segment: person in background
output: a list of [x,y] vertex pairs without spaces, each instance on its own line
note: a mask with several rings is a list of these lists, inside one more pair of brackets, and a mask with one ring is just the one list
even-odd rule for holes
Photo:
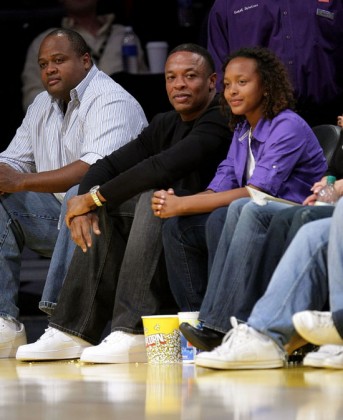
[[[38,62],[42,82],[46,90],[37,96],[7,149],[0,154],[0,229],[2,237],[0,251],[0,357],[14,357],[18,346],[26,342],[25,326],[18,321],[19,310],[17,306],[22,252],[25,246],[43,256],[50,257],[55,249],[56,259],[61,258],[67,266],[74,248],[68,230],[63,222],[66,200],[77,193],[77,185],[93,163],[135,138],[147,124],[143,110],[135,99],[93,64],[87,44],[77,32],[67,29],[58,29],[49,33],[42,42],[38,55]],[[62,249],[55,245],[57,239],[66,236]]]
[[343,115],[339,115],[337,118],[337,125],[341,127],[342,129],[343,125]]
[[[124,34],[124,26],[115,22],[115,14],[98,15],[97,10],[97,4],[99,0],[59,0],[63,6],[65,15],[61,23],[61,27],[71,29],[76,31],[82,35],[90,49],[92,59],[99,69],[111,76],[116,73],[123,71],[123,65],[121,49],[122,41]],[[37,36],[31,43],[28,49],[22,75],[22,99],[24,111],[31,104],[36,95],[44,89],[40,79],[39,70],[36,59],[40,44],[42,40],[52,29],[52,27]],[[139,57],[138,60],[138,68],[139,72],[145,72],[147,69],[143,51],[137,36]]]
[[219,87],[223,82],[222,64],[227,56],[240,47],[259,46],[266,47],[274,51],[287,68],[294,88],[297,101],[296,111],[312,126],[322,124],[335,124],[337,111],[343,102],[343,27],[342,22],[343,4],[341,0],[320,1],[275,0],[264,0],[248,4],[241,0],[215,0],[209,14],[208,23],[208,49],[214,59],[218,76],[217,82]]
[[[260,207],[248,198],[239,198],[249,196],[246,186],[266,192],[272,196],[300,203],[307,197],[313,183],[322,177],[327,167],[325,156],[313,131],[301,117],[292,111],[293,97],[291,87],[286,70],[274,53],[266,48],[244,48],[233,53],[225,62],[224,87],[223,95],[230,108],[231,124],[235,125],[234,137],[226,160],[219,167],[217,173],[205,193],[180,198],[171,191],[156,191],[152,201],[152,208],[156,216],[166,219],[163,225],[163,239],[169,280],[174,297],[182,311],[198,311],[201,307],[201,316],[206,304],[206,316],[211,310],[219,312],[231,302],[234,298],[240,270],[246,269],[243,262],[245,253],[255,250],[259,240],[259,230],[250,228],[255,219],[248,214],[250,210],[264,210],[263,223],[267,224],[273,213],[289,204],[274,202]],[[233,237],[239,236],[239,247],[232,246],[232,250],[237,254],[231,263],[238,268],[228,292],[220,293],[217,289],[221,271],[217,271],[208,284],[208,276],[217,257],[216,252],[227,251],[229,246],[222,248],[218,243],[222,235],[229,244]],[[214,297],[217,293],[221,304],[212,309]],[[228,223],[224,223],[228,214],[238,216]],[[239,214],[243,207],[237,207],[236,203],[246,204],[248,209]],[[219,329],[221,339],[228,328],[225,324],[223,331]],[[223,281],[230,282],[231,276]]]
[[[155,217],[151,211],[151,189],[162,188],[170,185],[181,194],[195,193],[203,190],[213,176],[215,169],[225,156],[232,137],[227,117],[222,113],[215,85],[216,79],[213,61],[207,50],[200,46],[186,43],[178,46],[169,53],[165,67],[166,92],[174,110],[156,115],[146,129],[133,141],[92,166],[81,182],[78,196],[69,201],[66,219],[77,247],[50,319],[49,327],[37,342],[19,347],[17,354],[18,360],[38,360],[76,358],[81,356],[81,361],[96,363],[116,363],[143,362],[147,360],[141,315],[149,314],[174,313],[177,309],[171,294],[166,276],[161,233],[161,220]],[[111,333],[98,345],[100,339],[107,324],[112,318]]]
[[[238,323],[233,316],[231,322],[233,327],[223,339],[223,343],[210,352],[203,352],[196,356],[195,363],[199,366],[220,369],[262,369],[284,367],[287,360],[287,355],[284,349],[285,344],[289,342],[297,330],[304,338],[320,346],[318,351],[307,353],[303,361],[304,366],[343,368],[342,289],[343,268],[342,247],[342,234],[343,200],[341,197],[334,210],[333,216],[308,223],[300,229],[283,256],[274,273],[266,292],[256,304],[246,323]],[[324,311],[329,300],[330,312]]]

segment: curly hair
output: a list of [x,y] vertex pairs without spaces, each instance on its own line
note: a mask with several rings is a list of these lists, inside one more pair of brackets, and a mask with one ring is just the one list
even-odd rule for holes
[[[222,68],[224,73],[229,62],[235,58],[240,57],[249,58],[255,60],[257,64],[257,71],[260,76],[262,84],[267,94],[263,97],[262,110],[264,118],[268,119],[272,119],[282,111],[286,109],[295,109],[295,100],[292,86],[286,68],[277,56],[272,51],[267,48],[261,47],[253,47],[251,48],[242,48],[231,54],[225,61]],[[233,131],[237,124],[245,121],[245,117],[241,115],[234,115],[228,106],[224,96],[224,90],[221,93],[221,103],[223,110],[229,117],[229,126]]]

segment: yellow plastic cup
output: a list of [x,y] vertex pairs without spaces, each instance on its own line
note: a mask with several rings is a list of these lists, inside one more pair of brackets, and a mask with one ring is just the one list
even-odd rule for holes
[[148,359],[148,363],[175,363],[182,362],[180,333],[179,328],[179,320],[178,315],[156,315],[154,316],[142,316],[147,354]]

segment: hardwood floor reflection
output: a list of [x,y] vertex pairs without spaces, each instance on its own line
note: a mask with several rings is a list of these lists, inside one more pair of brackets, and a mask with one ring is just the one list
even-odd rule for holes
[[18,362],[13,359],[1,359],[0,364],[0,412],[5,419],[57,419],[66,420],[72,418],[97,419],[101,420],[107,418],[124,420],[139,419],[175,419],[188,420],[195,419],[274,420],[292,419],[299,420],[337,420],[343,418],[343,370],[312,369],[298,366],[283,369],[242,371],[218,371],[195,367],[191,364],[153,365],[146,364],[100,365],[83,364],[77,361],[70,361],[31,363]]

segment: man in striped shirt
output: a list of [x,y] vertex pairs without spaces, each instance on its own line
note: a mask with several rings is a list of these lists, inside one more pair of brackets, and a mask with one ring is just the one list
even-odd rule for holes
[[[51,257],[55,246],[55,260],[62,260],[61,271],[66,270],[75,246],[70,239],[55,243],[57,239],[70,234],[64,223],[65,201],[77,193],[77,185],[92,164],[135,138],[148,123],[141,107],[133,97],[93,64],[88,46],[78,33],[68,29],[57,29],[48,34],[42,42],[39,52],[38,62],[45,91],[37,95],[8,148],[0,154],[0,271],[0,358],[14,357],[18,346],[26,343],[25,326],[18,321],[19,313],[17,302],[20,277],[21,255],[24,245],[43,256]],[[65,241],[69,247],[64,248]]]

